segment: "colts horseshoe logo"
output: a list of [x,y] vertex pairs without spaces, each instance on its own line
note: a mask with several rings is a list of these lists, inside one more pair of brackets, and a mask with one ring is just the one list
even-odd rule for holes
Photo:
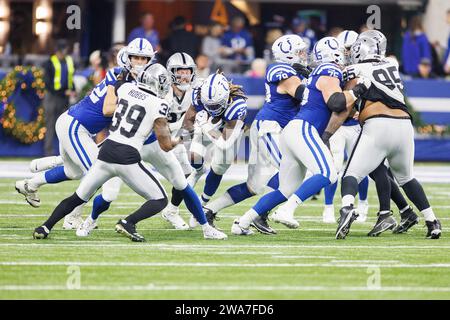
[[292,49],[292,45],[289,39],[286,41],[289,45],[289,49],[288,50],[284,50],[283,47],[283,42],[280,42],[278,45],[280,49],[283,53],[289,53]]
[[[333,39],[328,39],[330,40],[326,40],[325,42],[330,48],[334,50],[337,49],[338,49],[339,45],[337,41]],[[334,45],[336,45],[335,48],[332,44],[334,41]]]

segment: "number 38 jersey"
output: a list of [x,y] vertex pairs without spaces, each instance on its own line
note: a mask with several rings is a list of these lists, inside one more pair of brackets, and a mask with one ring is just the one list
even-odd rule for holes
[[398,63],[392,59],[385,59],[383,60],[369,60],[363,63],[352,65],[346,68],[344,72],[344,80],[348,81],[359,76],[363,76],[371,80],[372,84],[368,91],[363,94],[360,101],[355,104],[358,111],[361,111],[365,104],[366,99],[373,102],[381,102],[391,109],[401,109],[408,112],[408,109],[406,105],[403,90],[403,84],[399,74]]
[[154,121],[159,118],[166,118],[169,107],[166,100],[160,99],[151,93],[142,90],[132,83],[125,83],[119,87],[117,91],[118,101],[118,106],[113,116],[112,124],[110,128],[111,133],[107,139],[126,145],[128,145],[140,151],[144,142],[149,136],[153,128]]

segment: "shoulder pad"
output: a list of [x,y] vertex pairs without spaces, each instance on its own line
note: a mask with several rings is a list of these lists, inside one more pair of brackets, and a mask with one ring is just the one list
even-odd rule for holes
[[241,99],[240,97],[233,100],[232,101],[226,110],[224,114],[223,119],[226,121],[238,120],[242,120],[245,119],[247,112],[247,105],[246,101],[242,98]]
[[266,81],[269,83],[273,82],[274,83],[287,79],[292,76],[297,76],[297,72],[289,65],[287,64],[283,64],[279,63],[281,64],[273,64],[268,67],[266,74]]

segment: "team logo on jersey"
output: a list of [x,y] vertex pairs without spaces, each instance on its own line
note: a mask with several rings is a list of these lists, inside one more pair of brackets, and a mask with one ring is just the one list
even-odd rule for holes
[[289,53],[292,49],[292,45],[289,39],[288,38],[286,42],[288,43],[289,47],[289,49],[288,50],[284,50],[283,47],[283,43],[284,43],[283,41],[278,43],[278,45],[280,49],[283,53]]

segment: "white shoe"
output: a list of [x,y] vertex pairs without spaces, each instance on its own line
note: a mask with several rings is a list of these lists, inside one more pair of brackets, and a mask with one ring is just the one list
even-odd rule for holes
[[369,205],[367,201],[367,200],[365,201],[359,201],[356,211],[359,215],[355,221],[355,222],[360,223],[366,222],[369,209]]
[[228,238],[226,234],[214,228],[208,224],[206,222],[206,225],[203,230],[204,238],[207,239],[211,239],[224,240]]
[[187,230],[190,228],[179,214],[179,208],[169,204],[161,213],[162,218],[172,224],[173,227],[177,230]]
[[91,216],[88,216],[84,222],[80,225],[76,231],[76,235],[79,237],[86,237],[90,234],[92,230],[96,228],[97,225],[95,220],[92,219]]
[[336,223],[334,211],[334,206],[332,205],[325,205],[322,216],[323,216],[323,222],[326,223],[330,224],[334,224]]
[[192,229],[196,228],[199,224],[196,218],[192,215],[191,216],[189,220],[189,227]]
[[15,186],[16,191],[25,196],[26,201],[33,207],[40,207],[41,203],[39,197],[37,193],[37,190],[30,189],[27,178],[24,180],[16,181]]
[[61,156],[49,156],[51,157],[46,157],[32,160],[30,163],[30,171],[34,173],[40,172],[46,170],[51,169],[59,165],[63,165],[63,161]]
[[198,171],[194,169],[187,179],[189,185],[193,187],[197,184],[198,181],[201,177],[205,171],[205,170],[204,166],[202,169]]
[[284,210],[283,209],[281,205],[271,216],[272,221],[277,222],[275,223],[280,223],[288,227],[288,228],[295,229],[299,227],[299,221],[295,220],[292,214]]
[[83,223],[84,222],[81,216],[80,215],[76,215],[72,213],[70,214],[65,216],[63,224],[63,229],[66,230],[75,230],[79,228]]
[[239,219],[235,219],[232,225],[231,229],[231,233],[235,235],[252,235],[254,232],[252,230],[243,228],[239,225]]

